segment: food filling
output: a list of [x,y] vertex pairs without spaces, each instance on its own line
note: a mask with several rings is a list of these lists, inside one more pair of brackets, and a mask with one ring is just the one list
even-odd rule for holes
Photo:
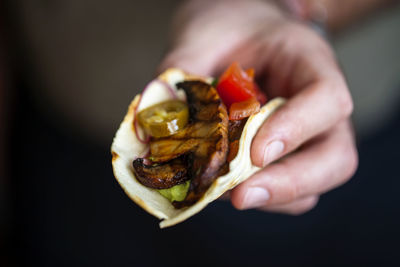
[[185,81],[177,84],[177,88],[185,90],[187,103],[177,100],[172,100],[160,103],[147,108],[135,115],[141,126],[150,137],[150,152],[148,157],[134,159],[133,164],[134,173],[139,182],[146,186],[157,190],[162,195],[171,201],[175,208],[180,208],[192,205],[199,200],[217,178],[229,172],[229,162],[235,158],[239,147],[239,142],[243,128],[249,116],[258,112],[260,108],[260,101],[265,102],[265,98],[253,82],[254,70],[243,71],[237,63],[233,63],[219,79],[216,87],[202,81]]

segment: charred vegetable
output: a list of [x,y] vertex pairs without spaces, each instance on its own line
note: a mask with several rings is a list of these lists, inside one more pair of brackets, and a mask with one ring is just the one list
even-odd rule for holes
[[143,158],[139,158],[133,161],[133,167],[136,178],[144,185],[151,188],[158,189],[166,189],[182,183],[188,180],[188,176],[185,161],[181,159],[175,159],[167,164],[159,164],[145,165]]
[[[153,166],[144,165],[143,160],[139,159],[135,160],[133,165],[135,173],[141,183],[150,187],[160,189],[160,179],[168,181],[166,184],[170,187],[183,183],[185,180],[190,179],[190,185],[186,196],[183,201],[177,201],[173,202],[175,207],[181,207],[190,205],[197,201],[204,193],[218,176],[226,161],[228,150],[228,116],[226,108],[222,102],[215,88],[208,84],[200,81],[185,81],[176,85],[185,91],[188,100],[190,119],[186,127],[174,134],[166,137],[153,138],[150,143],[150,157],[153,163]],[[179,166],[174,166],[179,158],[185,158],[185,171]],[[177,170],[179,169],[186,172],[184,180],[179,176]]]

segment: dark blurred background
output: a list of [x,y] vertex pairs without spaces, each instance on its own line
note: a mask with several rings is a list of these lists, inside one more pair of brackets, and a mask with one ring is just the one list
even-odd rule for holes
[[8,108],[1,110],[1,152],[6,164],[0,167],[0,266],[123,266],[198,265],[373,265],[386,266],[398,264],[400,229],[400,177],[397,164],[400,158],[400,74],[400,10],[398,6],[382,12],[333,37],[333,45],[348,79],[355,102],[354,122],[357,130],[360,164],[357,173],[349,183],[323,196],[314,211],[297,217],[250,211],[237,211],[228,202],[216,201],[199,214],[178,226],[163,230],[158,229],[158,221],[129,200],[112,176],[110,148],[112,139],[130,101],[154,75],[154,71],[166,50],[168,25],[178,0],[119,1],[89,0],[53,1],[15,0],[3,2],[1,27],[0,82],[0,105]]

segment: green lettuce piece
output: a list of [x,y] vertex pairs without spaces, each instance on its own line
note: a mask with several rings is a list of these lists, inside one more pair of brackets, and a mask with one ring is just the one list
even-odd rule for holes
[[211,85],[214,87],[216,87],[219,81],[218,78],[216,78],[212,81]]
[[184,200],[188,191],[190,184],[190,180],[189,180],[184,183],[177,185],[167,189],[161,189],[157,190],[159,193],[172,202],[175,201],[180,201]]

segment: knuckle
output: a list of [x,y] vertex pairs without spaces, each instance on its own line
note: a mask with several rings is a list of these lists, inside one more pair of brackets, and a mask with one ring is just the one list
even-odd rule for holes
[[299,194],[299,190],[297,182],[296,184],[295,174],[287,171],[291,169],[290,167],[284,158],[279,164],[273,166],[273,174],[275,177],[279,177],[279,179],[274,179],[271,187],[270,188],[271,194],[271,198],[273,198],[273,202],[277,204],[289,203],[293,202],[298,199]]
[[345,118],[349,117],[352,113],[354,108],[354,104],[350,93],[347,89],[343,91],[345,92],[341,92],[338,97],[338,106],[343,117]]
[[273,165],[270,168],[270,173],[271,177],[279,177],[279,179],[275,178],[269,179],[268,186],[268,190],[270,194],[270,198],[269,205],[279,205],[284,204],[291,203],[297,200],[299,196],[299,190],[298,186],[296,182],[295,175],[288,173],[288,167],[286,161],[282,160],[279,164]]
[[[294,137],[298,138],[295,140],[299,143],[298,139],[300,139],[305,135],[304,124],[301,120],[297,119],[292,119],[294,120],[291,120],[290,128],[289,130],[291,131],[288,131],[289,135],[287,138],[289,140]],[[297,143],[296,145],[298,145]]]
[[293,209],[288,211],[288,215],[289,214],[293,216],[297,216],[302,215],[312,210],[317,204],[319,199],[317,198],[319,197],[312,197],[303,204]]
[[295,180],[293,179],[288,179],[286,185],[286,201],[288,202],[292,202],[298,199],[299,195],[299,188],[297,183],[293,181]]
[[355,173],[358,167],[358,164],[359,160],[357,150],[354,148],[356,147],[351,147],[350,151],[347,154],[347,167],[345,173],[345,177],[348,179],[350,179]]
[[280,165],[275,166],[275,173],[274,171],[275,176],[280,178],[275,180],[274,184],[275,185],[271,187],[272,191],[272,198],[274,198],[274,202],[282,204],[287,203],[295,202],[297,200],[301,197],[301,189],[297,178],[296,180],[297,174],[291,170],[289,163],[284,159],[278,164]]
[[287,150],[291,150],[299,146],[302,140],[306,134],[305,127],[303,122],[300,118],[296,116],[297,114],[282,112],[277,114],[274,118],[274,122],[276,121],[278,125],[280,121],[281,122],[291,122],[289,123],[281,123],[277,131],[276,135],[280,137],[285,143]]
[[341,154],[342,164],[341,163],[342,168],[341,175],[340,173],[341,177],[338,181],[340,185],[345,183],[352,178],[356,171],[358,167],[358,164],[359,160],[357,150],[354,145],[350,145],[343,150]]
[[295,216],[299,216],[304,214],[311,210],[313,207],[310,206],[310,207],[298,209],[291,210],[287,212],[290,215]]

